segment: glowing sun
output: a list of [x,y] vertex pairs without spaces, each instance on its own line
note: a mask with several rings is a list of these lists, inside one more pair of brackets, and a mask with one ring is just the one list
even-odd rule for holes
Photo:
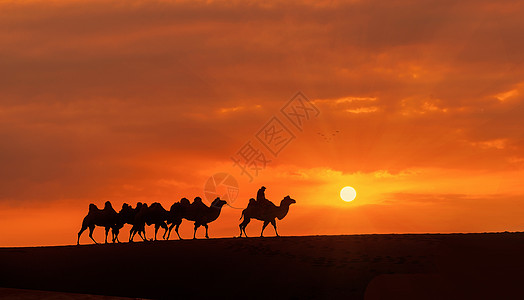
[[345,186],[347,187],[342,188],[340,192],[340,195],[341,199],[347,202],[349,202],[355,199],[356,195],[356,190],[353,188],[349,186]]

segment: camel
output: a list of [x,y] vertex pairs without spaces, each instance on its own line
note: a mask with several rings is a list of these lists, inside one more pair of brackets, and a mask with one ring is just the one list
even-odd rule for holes
[[137,232],[141,238],[145,241],[147,240],[145,233],[145,220],[143,220],[148,209],[148,207],[147,203],[141,203],[140,208],[138,204],[137,204],[135,216],[132,225],[129,236],[129,242],[133,242],[133,240],[134,236],[135,236]]
[[157,241],[157,234],[159,227],[165,228],[164,237],[168,229],[166,222],[168,216],[168,212],[164,209],[160,203],[156,202],[147,207],[147,204],[143,204],[142,208],[140,210],[137,214],[133,223],[133,227],[130,233],[130,241],[132,241],[135,234],[142,232],[144,233],[143,240],[146,241],[145,230],[145,225],[155,225],[155,231],[154,240]]
[[194,234],[193,239],[196,239],[196,231],[200,226],[204,226],[206,230],[205,237],[209,239],[208,232],[208,226],[207,224],[215,220],[219,217],[221,210],[222,206],[226,204],[226,201],[222,200],[218,197],[212,202],[210,207],[209,207],[203,203],[200,197],[196,197],[193,203],[187,207],[183,215],[184,218],[191,221],[194,221]]
[[125,203],[123,204],[121,209],[118,213],[118,215],[116,223],[112,228],[112,232],[113,238],[112,236],[113,244],[116,240],[116,242],[120,242],[118,238],[119,232],[120,234],[120,229],[122,229],[125,224],[130,224],[132,225],[135,218],[137,212],[142,204],[140,201],[137,205],[137,209],[133,209],[129,204]]
[[105,243],[107,243],[107,238],[109,230],[114,227],[117,221],[118,215],[108,200],[105,204],[104,209],[100,210],[96,205],[91,203],[89,206],[89,212],[83,220],[81,229],[78,233],[77,245],[79,245],[79,240],[82,233],[89,227],[89,237],[97,244],[98,244],[92,236],[95,226],[100,226],[105,228]]
[[138,226],[136,226],[137,220],[136,216],[140,211],[144,205],[143,203],[139,202],[137,202],[137,204],[128,217],[128,224],[132,225],[132,229],[130,231],[129,238],[129,242],[132,242],[132,239],[137,232],[143,240],[145,240],[145,228],[141,228],[140,230],[137,230]]
[[190,204],[189,200],[186,198],[182,198],[180,201],[173,204],[170,209],[166,222],[169,226],[167,237],[163,236],[167,240],[169,240],[170,234],[174,226],[175,227],[175,231],[179,239],[182,240],[178,231],[183,219],[184,214]]
[[263,232],[269,223],[273,225],[275,232],[276,236],[279,236],[276,225],[276,218],[282,220],[287,214],[289,210],[290,205],[297,202],[288,195],[281,201],[280,206],[277,206],[268,200],[266,203],[258,203],[252,197],[250,200],[247,208],[243,210],[241,215],[240,220],[245,219],[239,224],[240,232],[240,238],[243,232],[246,238],[247,236],[245,229],[252,218],[263,221],[262,231],[260,236],[263,237]]

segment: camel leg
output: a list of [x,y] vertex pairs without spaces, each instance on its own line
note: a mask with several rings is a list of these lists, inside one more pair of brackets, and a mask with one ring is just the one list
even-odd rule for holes
[[245,237],[248,237],[245,231],[245,229],[249,223],[250,222],[250,218],[248,218],[244,217],[244,221],[239,225],[240,229],[240,237],[242,237],[242,232],[243,232]]
[[182,240],[181,236],[179,234],[179,230],[178,232],[180,225],[181,224],[177,224],[175,228],[175,232],[176,232],[179,239]]
[[250,218],[246,219],[248,220],[245,219],[243,227],[244,236],[247,238],[248,237],[246,232],[245,230],[247,226],[250,221]]
[[196,233],[197,229],[202,225],[196,223],[195,221],[194,230],[194,234],[193,239],[196,239]]
[[94,244],[98,244],[94,239],[92,235],[95,228],[95,225],[91,225],[90,227],[89,225],[89,236],[93,241],[94,242],[96,243]]
[[157,241],[157,233],[160,226],[159,224],[155,224],[155,231],[154,240]]
[[279,237],[279,235],[277,231],[276,222],[276,221],[274,218],[271,222],[271,223],[273,226],[274,227],[276,236]]
[[163,238],[167,240],[169,240],[170,234],[172,230],[175,225],[176,224],[172,223],[171,224],[168,228],[167,234],[167,238],[164,236]]
[[88,227],[87,225],[83,224],[82,223],[82,227],[81,229],[78,233],[77,245],[79,245],[79,240],[81,235]]
[[206,224],[202,225],[204,226],[206,230],[205,235],[206,238],[209,239],[208,232],[208,225]]
[[136,232],[134,225],[130,231],[129,238],[129,242],[133,242],[133,239],[136,233]]
[[161,222],[161,227],[165,230],[163,236],[163,238],[164,240],[168,229],[167,225],[164,221],[162,224]]
[[263,237],[263,232],[265,228],[266,228],[269,223],[268,221],[264,221],[263,226],[262,228],[260,237]]
[[139,236],[144,240],[142,241],[147,241],[147,239],[145,229],[145,225],[143,225],[142,227],[141,225],[141,229],[140,227],[138,231]]
[[107,238],[109,231],[110,228],[109,227],[105,227],[105,242],[107,245]]
[[120,232],[120,228],[113,228],[112,231],[112,235],[113,239],[112,240],[114,244],[115,242],[115,241],[119,243],[120,243],[118,236]]

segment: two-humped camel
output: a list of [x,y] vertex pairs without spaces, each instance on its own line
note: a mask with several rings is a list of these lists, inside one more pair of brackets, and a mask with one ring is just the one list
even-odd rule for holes
[[262,238],[264,230],[270,222],[273,225],[276,235],[279,236],[277,230],[276,223],[276,219],[282,220],[287,214],[289,210],[290,205],[297,202],[288,195],[281,201],[280,206],[277,206],[268,200],[262,203],[259,202],[252,198],[250,200],[247,208],[243,210],[240,220],[244,219],[239,225],[241,238],[243,233],[247,237],[245,230],[251,219],[255,219],[260,220],[264,222],[262,227],[261,234]]
[[110,229],[116,227],[117,220],[118,214],[113,208],[110,202],[108,200],[105,204],[104,209],[100,210],[95,204],[90,204],[88,214],[84,218],[82,224],[81,230],[78,232],[77,245],[79,244],[80,237],[83,232],[89,227],[89,236],[93,242],[97,243],[92,235],[96,225],[105,228],[105,241],[107,244],[107,239],[108,233]]
[[167,240],[169,239],[172,229],[175,228],[175,231],[179,239],[182,239],[178,231],[183,219],[185,213],[187,209],[190,205],[190,201],[184,197],[178,202],[174,203],[171,207],[168,215],[168,219],[166,221],[169,226],[167,237],[163,237]]
[[183,218],[194,222],[194,232],[193,239],[196,239],[196,231],[200,226],[204,226],[206,230],[205,235],[206,238],[209,238],[208,231],[208,226],[207,224],[215,220],[219,217],[223,205],[227,204],[227,201],[221,200],[219,196],[213,201],[209,207],[203,203],[200,197],[196,197],[193,203],[186,207],[183,214]]
[[[165,210],[160,203],[156,202],[147,207],[147,204],[143,204],[140,210],[136,215],[133,224],[133,226],[130,232],[130,241],[132,241],[136,233],[140,235],[144,241],[147,240],[145,233],[145,225],[154,225],[155,231],[154,240],[157,240],[157,232],[160,227],[165,228],[164,237],[168,228],[166,222],[168,218],[168,211]],[[143,232],[143,236],[139,234]]]
[[130,232],[129,241],[132,242],[134,237],[137,233],[145,242],[147,239],[145,233],[145,225],[155,225],[155,234],[154,239],[157,240],[157,232],[160,227],[164,228],[163,238],[168,239],[173,226],[179,238],[181,239],[178,230],[183,218],[194,222],[194,233],[193,238],[196,238],[196,230],[203,225],[206,229],[205,237],[209,239],[208,230],[208,224],[219,217],[221,209],[226,202],[217,197],[209,207],[203,203],[200,197],[196,197],[192,204],[185,198],[173,205],[169,211],[165,210],[160,203],[155,202],[150,206],[139,202],[134,210],[130,205],[124,203],[120,212],[118,213],[113,209],[111,203],[107,201],[103,210],[98,209],[95,204],[89,204],[89,214],[84,218],[80,232],[78,234],[77,244],[79,244],[81,234],[88,228],[90,229],[89,237],[96,243],[92,235],[96,225],[105,227],[106,231],[106,243],[109,230],[112,229],[113,238],[112,242],[119,242],[118,237],[121,228],[126,224],[132,224]]

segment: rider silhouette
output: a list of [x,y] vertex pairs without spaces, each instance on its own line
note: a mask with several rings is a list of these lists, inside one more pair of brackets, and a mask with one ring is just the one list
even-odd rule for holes
[[256,200],[257,204],[262,205],[266,205],[271,202],[265,197],[265,191],[266,189],[263,185],[258,191]]

